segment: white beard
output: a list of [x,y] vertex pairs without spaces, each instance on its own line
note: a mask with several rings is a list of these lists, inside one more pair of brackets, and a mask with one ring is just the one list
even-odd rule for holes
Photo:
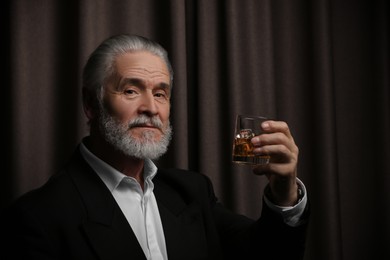
[[[163,125],[161,121],[157,116],[153,117],[150,117],[146,115],[141,115],[127,123],[123,124],[119,122],[109,115],[105,109],[101,106],[101,112],[99,122],[99,126],[106,141],[125,154],[129,156],[141,159],[150,159],[152,160],[157,159],[167,151],[172,135],[172,128],[169,122],[166,128],[162,129]],[[155,142],[154,137],[155,133],[151,131],[145,130],[139,139],[132,136],[129,130],[132,126],[140,124],[145,124],[148,123],[162,130],[162,135],[161,140]]]

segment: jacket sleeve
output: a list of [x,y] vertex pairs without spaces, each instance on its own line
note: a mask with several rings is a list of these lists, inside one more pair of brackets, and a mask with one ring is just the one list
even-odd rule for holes
[[40,226],[39,222],[34,219],[27,211],[16,207],[14,207],[7,209],[7,212],[2,215],[2,221],[5,225],[2,233],[5,238],[1,244],[1,259],[45,259],[59,259],[54,253],[53,248],[50,242],[50,239]]
[[212,185],[209,179],[206,176],[209,193],[209,196],[214,218],[221,242],[222,250],[225,255],[224,259],[298,259],[303,259],[305,248],[306,235],[309,213],[309,202],[302,217],[302,224],[296,227],[291,227],[284,222],[281,216],[270,209],[263,200],[263,206],[261,215],[258,220],[254,220],[242,215],[237,214],[225,208],[215,197]]

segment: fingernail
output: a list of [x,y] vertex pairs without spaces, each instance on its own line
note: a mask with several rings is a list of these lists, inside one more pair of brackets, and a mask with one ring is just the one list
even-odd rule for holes
[[270,125],[268,122],[263,122],[262,124],[262,128],[265,130],[269,129]]

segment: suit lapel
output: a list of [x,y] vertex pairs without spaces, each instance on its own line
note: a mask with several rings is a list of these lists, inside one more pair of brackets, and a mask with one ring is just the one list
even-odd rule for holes
[[87,218],[82,227],[92,246],[101,259],[124,259],[130,256],[135,259],[146,259],[142,249],[134,233],[112,195],[105,185],[98,176],[83,159],[78,149],[72,162],[69,171],[80,194],[86,210]]
[[[86,221],[81,225],[84,232],[92,247],[100,259],[125,259],[131,257],[133,259],[146,259],[142,249],[134,233],[112,195],[103,182],[82,157],[78,149],[69,167],[70,174],[80,194],[81,199],[86,211]],[[159,172],[154,179],[155,187],[154,192],[158,205],[166,242],[168,257],[171,260],[180,259],[207,259],[208,250],[205,229],[201,207],[198,202],[193,201],[194,194],[188,196],[186,189],[186,185],[192,185],[181,179],[182,184],[177,183],[176,172]]]
[[194,201],[185,199],[184,195],[171,188],[172,183],[170,177],[166,178],[168,173],[159,171],[154,180],[155,186],[154,192],[158,205],[161,219],[164,231],[168,256],[169,259],[204,259],[207,254],[207,249],[200,205]]

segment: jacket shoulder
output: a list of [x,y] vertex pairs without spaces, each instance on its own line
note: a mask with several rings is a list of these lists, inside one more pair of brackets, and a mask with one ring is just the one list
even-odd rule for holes
[[165,191],[168,193],[175,193],[180,195],[183,199],[187,201],[198,200],[203,200],[205,199],[213,204],[217,201],[210,178],[203,174],[196,172],[187,170],[179,169],[159,169],[154,181],[156,185],[156,189]]

